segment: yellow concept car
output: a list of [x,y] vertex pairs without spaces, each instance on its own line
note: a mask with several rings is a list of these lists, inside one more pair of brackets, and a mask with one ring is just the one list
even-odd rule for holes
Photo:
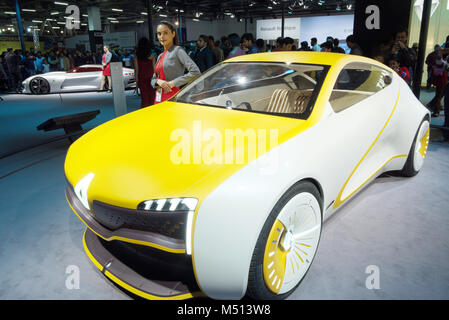
[[278,52],[247,55],[228,60],[209,70],[184,88],[169,101],[121,116],[92,130],[73,143],[67,154],[65,172],[69,185],[66,190],[67,199],[74,212],[87,226],[84,236],[84,247],[88,256],[107,278],[134,294],[151,299],[180,299],[203,295],[218,299],[240,299],[246,294],[257,299],[283,299],[297,287],[310,267],[318,246],[322,222],[382,172],[399,170],[406,176],[415,175],[420,170],[427,150],[429,134],[429,112],[414,96],[406,83],[385,65],[364,57],[326,53],[304,52]]

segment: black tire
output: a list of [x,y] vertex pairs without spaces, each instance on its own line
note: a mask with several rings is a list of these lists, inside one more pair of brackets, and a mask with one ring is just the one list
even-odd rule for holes
[[421,122],[417,130],[411,147],[405,164],[402,170],[401,171],[401,175],[407,177],[412,177],[418,174],[419,170],[415,170],[414,159],[414,153],[417,140],[419,132],[423,123],[427,121],[428,123],[429,121],[428,116],[426,116]]
[[322,206],[322,201],[320,193],[314,184],[308,181],[300,181],[291,187],[278,201],[272,210],[263,227],[258,239],[253,253],[249,271],[248,283],[246,295],[249,299],[264,300],[282,300],[289,296],[300,284],[306,275],[313,262],[313,257],[308,269],[302,278],[294,288],[283,294],[276,294],[268,289],[265,283],[263,275],[263,262],[265,247],[271,228],[283,207],[296,195],[305,192],[312,194],[317,200],[319,204],[321,213],[321,221],[323,209]]
[[48,94],[50,91],[50,85],[49,83],[45,78],[41,77],[34,77],[34,78],[30,80],[29,84],[30,90],[32,94]]

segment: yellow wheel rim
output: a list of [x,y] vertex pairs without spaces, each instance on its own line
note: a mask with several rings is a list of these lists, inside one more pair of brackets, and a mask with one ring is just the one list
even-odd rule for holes
[[286,259],[287,251],[283,250],[280,245],[281,238],[285,232],[286,229],[282,223],[278,220],[276,220],[272,227],[268,237],[267,242],[265,249],[263,264],[263,271],[265,283],[270,290],[275,293],[279,293],[284,278],[286,266]]
[[426,132],[422,138],[420,140],[420,145],[419,152],[424,159],[426,155],[429,142],[429,138],[430,132],[429,127]]
[[306,192],[302,192],[290,199],[281,210],[271,228],[266,241],[263,259],[263,272],[264,282],[267,288],[272,292],[276,294],[283,294],[288,292],[294,288],[301,280],[309,268],[315,254],[320,236],[321,230],[321,210],[317,199],[310,193]]
[[415,171],[419,171],[421,168],[425,159],[429,143],[430,129],[429,123],[428,121],[424,121],[420,127],[417,135],[415,148],[413,158],[414,156],[413,162],[413,166]]

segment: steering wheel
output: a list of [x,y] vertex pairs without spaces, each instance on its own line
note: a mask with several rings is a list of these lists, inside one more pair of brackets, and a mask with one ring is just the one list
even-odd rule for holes
[[251,103],[245,102],[241,102],[240,104],[236,106],[237,109],[243,107],[241,106],[245,106],[247,110],[252,110],[252,108],[250,104]]

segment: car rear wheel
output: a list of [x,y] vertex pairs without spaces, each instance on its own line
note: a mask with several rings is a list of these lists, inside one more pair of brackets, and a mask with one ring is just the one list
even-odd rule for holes
[[294,291],[306,274],[310,267],[316,252],[321,234],[322,218],[321,196],[315,185],[307,181],[303,181],[296,184],[285,193],[277,203],[270,214],[259,236],[253,255],[250,267],[248,282],[247,295],[255,299],[284,299]]
[[406,162],[402,171],[402,175],[409,177],[415,176],[420,170],[422,166],[427,153],[428,146],[429,142],[430,130],[430,126],[427,118],[422,121],[422,122],[417,132],[413,143]]
[[46,94],[50,92],[50,87],[49,83],[45,78],[41,77],[36,77],[32,79],[29,84],[31,93],[36,94]]

